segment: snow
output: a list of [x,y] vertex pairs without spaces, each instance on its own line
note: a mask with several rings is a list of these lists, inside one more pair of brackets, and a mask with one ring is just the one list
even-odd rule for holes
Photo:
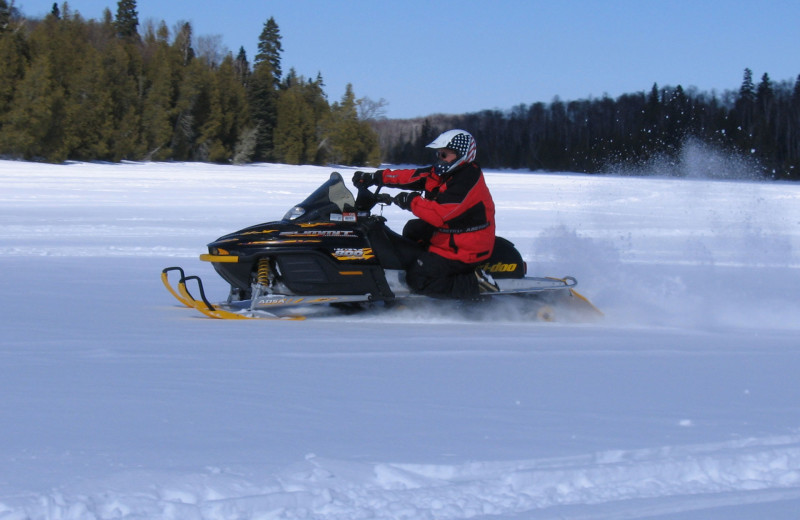
[[[517,244],[534,275],[575,275],[581,292],[606,313],[604,320],[590,323],[533,323],[522,320],[510,309],[471,321],[438,307],[294,322],[216,321],[180,307],[159,283],[160,269],[177,264],[203,277],[210,292],[221,298],[227,289],[208,264],[196,259],[211,239],[248,225],[277,218],[327,178],[332,168],[263,164],[239,167],[198,164],[38,164],[0,160],[0,371],[0,519],[529,519],[797,519],[800,509],[800,306],[800,184],[503,172],[486,172],[497,206],[498,232]],[[383,212],[397,230],[409,214],[393,207]]]

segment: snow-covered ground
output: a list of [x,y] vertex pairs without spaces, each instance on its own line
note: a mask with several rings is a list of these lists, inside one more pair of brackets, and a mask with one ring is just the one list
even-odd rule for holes
[[[328,177],[331,168],[258,165],[239,167],[196,164],[72,164],[57,166],[0,160],[0,519],[517,519],[800,519],[800,184],[487,172],[487,180],[497,203],[498,232],[517,243],[533,274],[577,276],[581,291],[607,314],[598,323],[529,323],[505,313],[474,322],[431,308],[296,322],[215,321],[178,306],[158,281],[162,267],[178,264],[205,278],[211,293],[223,298],[227,289],[208,264],[196,259],[211,239],[249,224],[276,219]],[[391,206],[384,213],[398,230],[409,214]]]

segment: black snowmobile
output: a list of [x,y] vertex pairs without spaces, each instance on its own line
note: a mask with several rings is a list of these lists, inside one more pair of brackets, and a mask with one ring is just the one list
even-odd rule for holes
[[[303,319],[309,310],[321,306],[342,310],[360,309],[383,302],[385,306],[425,297],[411,293],[404,283],[405,272],[384,217],[370,213],[375,206],[390,204],[390,195],[360,188],[355,199],[339,173],[333,172],[330,178],[301,203],[291,209],[281,220],[255,225],[221,237],[208,245],[208,253],[200,256],[201,260],[211,262],[217,273],[231,285],[227,301],[217,303],[208,300],[200,277],[186,275],[181,267],[167,267],[162,272],[162,281],[171,294],[183,304],[211,317],[223,319]],[[583,313],[596,314],[600,312],[589,301],[574,290],[577,283],[574,277],[554,278],[526,277],[526,263],[511,242],[498,236],[493,256],[480,267],[498,283],[499,291],[482,296],[483,301],[514,296],[526,306],[526,313],[536,319],[550,321],[558,317],[556,309],[564,307]],[[168,279],[171,272],[177,272],[180,277],[175,288]]]

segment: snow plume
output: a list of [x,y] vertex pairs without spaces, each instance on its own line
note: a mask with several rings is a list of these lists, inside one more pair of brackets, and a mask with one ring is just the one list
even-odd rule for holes
[[678,162],[678,175],[691,179],[742,180],[758,180],[763,179],[762,168],[756,159],[728,150],[710,144],[694,137],[690,137],[683,141]]
[[645,161],[633,164],[625,163],[611,163],[602,169],[606,173],[633,176],[677,177],[690,179],[745,180],[755,181],[764,179],[764,169],[755,157],[745,155],[720,145],[713,144],[690,135],[683,140],[677,154],[657,153]]
[[[605,310],[609,319],[639,324],[710,326],[769,324],[778,327],[800,327],[791,314],[800,315],[800,305],[789,291],[764,291],[772,283],[780,287],[786,269],[800,269],[800,238],[795,204],[800,204],[794,185],[779,183],[746,183],[694,180],[677,183],[663,178],[630,178],[623,184],[609,177],[586,177],[574,181],[581,186],[580,220],[566,220],[553,210],[548,220],[533,214],[529,221],[544,223],[529,240],[518,241],[530,273],[572,274],[582,281],[579,291],[584,291],[588,282],[593,302]],[[638,216],[622,226],[620,217],[633,214]],[[573,210],[562,204],[560,211]]]

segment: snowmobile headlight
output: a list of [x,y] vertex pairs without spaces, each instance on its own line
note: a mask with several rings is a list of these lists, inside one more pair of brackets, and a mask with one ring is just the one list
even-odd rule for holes
[[298,218],[305,213],[305,209],[300,206],[295,206],[287,212],[283,218],[283,220],[293,220]]

